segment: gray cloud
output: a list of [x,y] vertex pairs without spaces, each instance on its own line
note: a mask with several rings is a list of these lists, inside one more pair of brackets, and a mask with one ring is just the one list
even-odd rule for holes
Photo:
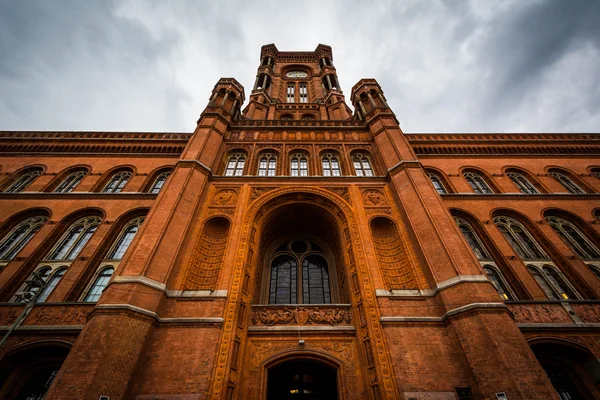
[[215,82],[222,76],[234,76],[250,91],[258,64],[260,45],[274,42],[280,50],[313,50],[318,43],[331,44],[342,87],[348,99],[352,85],[365,76],[378,79],[405,132],[525,132],[600,131],[600,2],[596,0],[467,1],[419,0],[365,2],[344,0],[292,2],[273,0],[256,1],[187,1],[95,0],[14,1],[0,0],[0,129],[85,130],[191,131],[209,96]]

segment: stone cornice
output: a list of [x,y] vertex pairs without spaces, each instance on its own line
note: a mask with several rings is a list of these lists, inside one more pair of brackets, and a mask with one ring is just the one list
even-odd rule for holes
[[431,143],[462,143],[466,142],[473,143],[479,142],[488,143],[491,141],[498,143],[504,142],[511,143],[529,143],[550,142],[554,143],[561,142],[569,144],[575,142],[589,142],[600,143],[600,134],[596,133],[417,133],[404,133],[411,144],[424,142]]
[[261,177],[252,175],[236,176],[218,176],[212,175],[212,181],[224,183],[225,182],[250,184],[254,183],[259,184],[269,183],[276,184],[289,184],[291,181],[299,184],[306,183],[312,183],[332,185],[339,183],[346,183],[363,184],[384,183],[388,181],[387,177],[383,176],[373,177],[358,177],[354,175],[336,177],[326,176],[319,176],[297,177],[287,176]]
[[347,129],[345,128],[355,129],[368,130],[367,126],[362,121],[356,120],[236,120],[231,122],[230,127],[233,129],[241,129],[251,127],[267,127],[273,129],[288,129],[291,127],[295,127],[300,128],[305,127],[313,129],[328,129],[332,128],[339,129]]
[[54,199],[68,200],[87,199],[93,199],[98,200],[102,199],[127,200],[155,200],[158,194],[134,192],[108,193],[86,192],[55,193],[39,192],[20,192],[18,193],[0,193],[0,200],[11,200]]
[[441,194],[441,197],[445,200],[523,200],[565,200],[569,201],[574,200],[600,200],[600,193],[588,194],[553,193],[543,194],[523,194],[519,193],[489,194],[459,193],[454,193],[452,194]]
[[19,141],[28,140],[66,140],[70,142],[77,140],[87,141],[91,140],[100,141],[100,140],[113,142],[116,141],[142,141],[146,142],[151,141],[187,141],[193,133],[177,132],[113,132],[91,131],[0,131],[0,140],[5,140],[18,139]]

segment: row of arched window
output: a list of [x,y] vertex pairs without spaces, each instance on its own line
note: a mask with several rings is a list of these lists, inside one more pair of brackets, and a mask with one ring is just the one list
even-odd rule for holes
[[[479,194],[487,194],[502,193],[498,187],[489,176],[482,171],[470,168],[463,170],[462,174],[474,193]],[[506,169],[506,174],[521,193],[528,194],[533,194],[548,193],[549,191],[544,187],[530,174],[525,171],[514,168]],[[569,193],[575,194],[596,193],[593,189],[580,180],[576,175],[566,170],[557,168],[552,168],[548,170],[548,175],[561,184]],[[455,193],[447,179],[438,171],[431,169],[427,170],[430,179],[436,190],[441,194]],[[591,168],[591,174],[600,180],[600,168]]]
[[[43,258],[39,265],[10,300],[14,302],[21,302],[32,298],[37,295],[37,302],[44,302],[51,294],[69,267],[71,262],[77,258],[101,223],[101,218],[97,216],[87,216],[79,219],[72,224]],[[144,215],[130,219],[124,226],[104,256],[99,268],[80,299],[85,302],[96,302],[101,294],[119,263],[133,240],[144,220]],[[32,216],[18,223],[0,242],[0,263],[6,263],[15,258],[18,254],[48,220],[47,216]],[[35,282],[35,276],[44,280],[46,284],[43,290],[38,294],[40,287]]]
[[[302,151],[290,152],[287,162],[287,171],[284,166],[280,166],[282,171],[278,174],[278,166],[279,158],[276,152],[263,152],[258,155],[255,173],[258,176],[270,176],[285,175],[303,177],[316,174],[310,171],[309,156],[306,152]],[[326,152],[321,153],[320,160],[320,169],[317,173],[323,176],[334,177],[342,176],[346,175],[341,160],[340,155],[336,152]],[[247,164],[247,153],[235,151],[228,154],[224,171],[224,176],[242,176],[252,174],[253,171],[248,171]],[[351,163],[354,170],[353,175],[358,176],[371,177],[375,176],[374,170],[369,155],[363,152],[355,152],[351,154]]]
[[[89,169],[82,167],[76,167],[59,174],[58,178],[49,184],[43,191],[57,193],[71,193],[90,173]],[[34,182],[44,171],[42,167],[35,166],[35,167],[26,168],[10,176],[4,184],[0,185],[0,188],[4,187],[2,192],[7,193],[18,193],[26,190],[28,186]],[[105,178],[100,180],[100,182],[93,191],[104,193],[118,193],[122,191],[133,175],[133,169],[125,167],[123,168],[118,168]],[[149,193],[158,193],[171,173],[172,167],[158,169],[152,174],[148,182],[143,186],[142,191]]]
[[[574,286],[566,277],[548,253],[525,225],[516,218],[510,215],[498,214],[493,218],[493,222],[519,258],[523,261],[529,272],[549,299],[554,300],[565,300],[582,298]],[[558,235],[587,266],[596,277],[600,280],[600,251],[598,238],[589,236],[583,233],[580,226],[581,222],[575,223],[563,216],[547,213],[544,218],[546,222]],[[454,218],[462,234],[476,257],[480,262],[488,278],[504,300],[516,300],[518,296],[505,278],[491,252],[475,229],[474,223],[470,221],[461,213],[453,212]],[[597,236],[591,228],[588,231],[589,235]]]

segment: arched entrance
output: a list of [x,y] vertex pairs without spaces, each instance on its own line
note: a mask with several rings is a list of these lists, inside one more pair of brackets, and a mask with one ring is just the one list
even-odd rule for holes
[[600,364],[589,350],[564,342],[564,343],[553,341],[539,341],[531,344],[531,348],[547,375],[558,394],[561,400],[591,400],[597,398],[596,396],[600,395],[596,386],[600,383]]
[[338,399],[337,388],[337,369],[317,361],[308,359],[295,359],[286,361],[268,369],[267,392],[267,400],[294,400],[298,399],[307,400],[334,400]]

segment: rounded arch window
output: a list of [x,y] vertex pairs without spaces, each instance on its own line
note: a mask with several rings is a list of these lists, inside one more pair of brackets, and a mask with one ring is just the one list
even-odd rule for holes
[[571,194],[586,194],[585,190],[580,187],[566,172],[555,169],[549,171],[548,175],[552,177],[568,190]]
[[22,191],[28,187],[35,179],[43,173],[43,169],[40,167],[34,167],[21,172],[18,176],[3,192],[10,193],[17,193]]
[[374,176],[373,170],[370,159],[367,154],[361,153],[354,153],[352,156],[352,162],[357,176],[362,176],[369,177]]
[[244,172],[244,169],[246,161],[246,154],[239,152],[234,152],[229,155],[227,159],[227,163],[225,172],[225,176],[242,176]]
[[599,179],[600,179],[600,168],[596,167],[591,169],[591,175]]
[[23,221],[10,231],[0,242],[0,260],[9,260],[15,257],[20,252],[36,233],[45,224],[48,219],[47,216],[34,216]]
[[302,238],[295,238],[280,244],[272,257],[270,264],[269,299],[269,304],[331,304],[331,291],[329,279],[329,268],[327,258],[320,246],[313,242]]
[[490,265],[484,265],[483,269],[487,277],[503,300],[511,300],[513,299],[508,289],[508,285],[504,281],[499,272],[495,268]]
[[83,179],[89,172],[85,169],[81,169],[69,173],[54,190],[55,193],[68,193],[72,192],[75,188]]
[[258,176],[275,176],[276,174],[277,162],[277,158],[276,154],[272,153],[260,153],[258,160]]
[[480,172],[474,171],[464,171],[463,175],[472,189],[474,193],[479,194],[493,194],[494,192],[490,185]]
[[283,114],[280,119],[283,120],[294,120],[293,115],[289,114]]
[[539,190],[537,189],[526,175],[527,174],[514,170],[510,170],[506,174],[522,193],[529,194],[540,194]]
[[341,176],[341,169],[340,165],[339,156],[334,153],[329,152],[325,153],[321,156],[323,176],[337,176],[335,177]]
[[538,243],[524,226],[514,218],[502,215],[500,215],[493,218],[495,224],[513,249],[521,259],[527,259],[531,260],[538,259],[548,259],[547,255],[542,250]]
[[577,255],[583,259],[600,259],[600,250],[571,222],[565,219],[554,216],[546,216],[546,221],[561,238]]
[[133,173],[129,170],[124,170],[117,172],[112,175],[109,181],[105,186],[102,191],[104,193],[117,193],[121,192],[131,177]]
[[308,176],[308,158],[306,154],[302,153],[296,153],[291,155],[290,160],[290,176]]

